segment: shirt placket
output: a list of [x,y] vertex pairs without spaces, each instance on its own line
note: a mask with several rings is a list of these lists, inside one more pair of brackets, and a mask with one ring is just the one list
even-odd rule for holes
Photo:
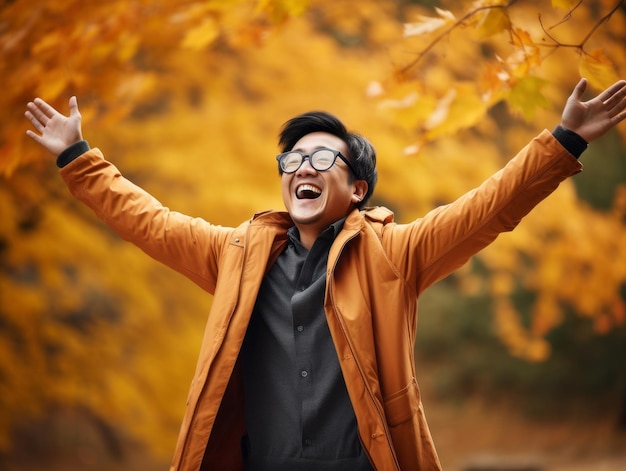
[[292,297],[291,302],[294,330],[295,349],[298,379],[298,390],[300,397],[302,424],[301,428],[302,452],[303,458],[316,456],[315,445],[316,443],[312,425],[316,411],[315,391],[314,386],[316,373],[312,359],[315,339],[315,329],[319,328],[319,311],[323,312],[323,299],[325,284],[325,270],[329,239],[323,238],[316,242],[306,257],[296,284],[296,291]]

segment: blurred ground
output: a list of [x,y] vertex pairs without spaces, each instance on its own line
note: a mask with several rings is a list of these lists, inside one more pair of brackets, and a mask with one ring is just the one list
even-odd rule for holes
[[601,417],[581,413],[550,419],[530,418],[522,413],[523,408],[505,398],[489,405],[479,399],[467,399],[460,405],[438,402],[434,398],[424,397],[426,413],[444,470],[455,471],[620,471],[626,470],[626,430],[619,430],[616,426],[618,414]]
[[[572,417],[565,417],[560,420],[540,421],[522,417],[511,406],[488,406],[477,401],[467,401],[461,406],[442,404],[426,398],[426,411],[443,465],[446,471],[581,471],[626,471],[626,432],[616,432],[610,418],[599,418],[593,421]],[[112,432],[81,414],[70,413],[24,427],[17,433],[14,453],[0,457],[0,471],[65,471],[89,469],[95,471],[158,471],[168,469],[169,456],[160,461],[149,456],[145,450],[130,440],[114,436]]]

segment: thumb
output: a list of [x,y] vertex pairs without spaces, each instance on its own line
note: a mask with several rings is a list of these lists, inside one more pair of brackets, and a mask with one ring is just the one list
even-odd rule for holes
[[572,93],[571,97],[579,101],[581,101],[582,96],[584,93],[586,89],[587,85],[587,79],[582,77],[575,87]]
[[78,107],[76,95],[69,98],[70,117],[80,116],[80,113]]

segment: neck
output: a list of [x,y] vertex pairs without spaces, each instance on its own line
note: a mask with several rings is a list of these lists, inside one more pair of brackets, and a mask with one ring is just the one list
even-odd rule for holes
[[314,243],[323,231],[314,229],[308,228],[297,227],[299,232],[300,242],[307,250],[310,250]]

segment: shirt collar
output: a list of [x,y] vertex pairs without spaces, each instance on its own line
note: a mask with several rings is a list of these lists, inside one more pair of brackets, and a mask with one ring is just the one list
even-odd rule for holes
[[[324,238],[322,239],[334,240],[343,228],[346,218],[345,217],[337,221],[332,224],[327,228],[318,236],[318,240]],[[295,225],[288,229],[288,235],[291,241],[294,242],[300,243],[300,237],[299,232]]]

